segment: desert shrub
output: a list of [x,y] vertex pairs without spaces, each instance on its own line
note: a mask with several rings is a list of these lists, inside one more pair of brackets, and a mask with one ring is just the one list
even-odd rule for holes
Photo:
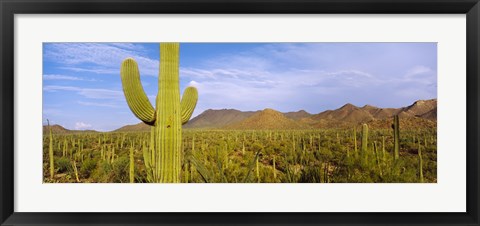
[[318,183],[325,182],[321,179],[326,180],[325,175],[321,175],[325,173],[323,169],[319,166],[306,166],[301,172],[300,177],[298,182],[301,183]]
[[91,174],[91,178],[92,178],[94,182],[98,182],[102,183],[113,182],[111,181],[112,173],[112,166],[108,160],[103,160],[105,161],[100,161],[97,165],[95,170]]
[[112,165],[112,174],[113,172],[112,178],[113,182],[118,183],[128,183],[129,181],[129,171],[128,173],[129,167],[129,160],[126,156],[122,156],[115,160]]
[[95,160],[93,159],[86,159],[82,164],[80,169],[80,173],[82,176],[83,177],[88,178],[92,173],[95,169],[97,164]]
[[58,173],[66,173],[73,172],[73,168],[72,168],[70,160],[66,157],[58,157],[60,158],[55,158],[54,163]]

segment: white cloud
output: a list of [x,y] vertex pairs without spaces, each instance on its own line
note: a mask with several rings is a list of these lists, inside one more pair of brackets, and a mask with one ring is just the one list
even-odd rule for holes
[[423,75],[434,71],[430,68],[422,65],[419,66],[416,66],[410,69],[405,75],[406,78],[411,78],[419,75]]
[[189,82],[188,85],[189,86],[196,87],[197,88],[199,84],[199,83],[193,80]]
[[114,108],[118,108],[120,107],[116,104],[110,103],[101,103],[91,102],[80,101],[76,102],[78,103],[85,106],[90,106],[105,107]]
[[[425,86],[435,86],[437,83],[437,75],[436,71],[428,67],[420,65],[421,66],[416,66],[408,70],[402,79],[397,82],[398,83],[407,83],[417,85],[421,84]],[[424,87],[427,88],[429,87]]]
[[[70,69],[74,71],[82,71],[99,73],[106,73],[111,74],[117,72],[119,73],[121,64],[123,60],[130,57],[135,59],[137,61],[141,75],[157,76],[158,72],[158,61],[147,57],[145,55],[141,50],[138,45],[125,43],[116,43],[112,44],[100,43],[50,43],[45,49],[44,57],[45,61],[56,62],[67,66],[62,69]],[[90,66],[85,66],[85,64]]]
[[78,130],[83,130],[92,128],[92,126],[93,125],[82,122],[76,122],[75,125],[75,129]]
[[254,70],[250,68],[248,69],[226,68],[198,69],[200,68],[180,68],[180,76],[185,77],[201,79],[212,79],[235,78],[246,78],[265,77],[268,73],[267,71],[259,70]]
[[86,72],[98,74],[114,74],[119,75],[120,73],[120,66],[117,67],[119,68],[104,69],[106,68],[98,68],[100,67],[95,68],[69,67],[58,67],[59,69],[63,69],[72,71],[77,72]]
[[53,86],[46,86],[42,89],[47,92],[66,91],[72,91],[77,93],[78,94],[87,98],[96,99],[111,99],[120,100],[124,99],[124,97],[123,92],[114,90],[102,89],[98,89],[84,88],[69,86],[57,86],[51,85]]
[[[414,99],[436,94],[432,89],[414,92],[436,82],[436,72],[425,66],[416,66],[403,75],[399,68],[405,69],[403,63],[401,66],[386,60],[383,52],[378,52],[373,55],[367,55],[371,49],[367,48],[362,54],[349,58],[353,54],[358,54],[345,47],[342,53],[332,51],[332,47],[325,47],[321,45],[309,44],[300,45],[292,44],[272,44],[247,52],[242,52],[209,59],[198,63],[199,67],[186,67],[180,69],[181,79],[185,79],[199,90],[198,109],[219,108],[234,108],[246,110],[255,110],[262,109],[266,106],[275,106],[279,109],[283,108],[293,110],[305,109],[314,112],[328,104],[342,105],[349,101],[365,104],[393,102],[398,101],[387,97],[405,97],[406,92],[410,94],[407,98]],[[316,101],[307,101],[312,99]]]
[[92,79],[88,79],[79,77],[63,75],[53,74],[47,74],[43,75],[44,80],[63,80],[80,81],[96,81],[98,80]]
[[55,108],[48,108],[44,107],[42,110],[42,114],[44,118],[46,118],[56,116],[60,116],[64,113],[60,110]]
[[[380,83],[373,74],[356,69],[332,70],[319,70],[314,67],[296,68],[278,68],[272,69],[272,65],[277,64],[276,59],[266,58],[259,61],[258,56],[247,57],[245,53],[242,57],[235,56],[213,59],[201,68],[180,68],[181,79],[190,79],[189,86],[195,86],[199,91],[198,109],[219,108],[238,108],[246,110],[255,110],[262,109],[266,106],[275,106],[279,108],[300,103],[313,96],[324,95],[333,95],[348,89],[361,87],[366,84],[375,85]],[[294,53],[292,57],[301,53]],[[287,59],[290,57],[282,56]]]
[[326,73],[327,75],[338,76],[348,75],[361,76],[369,78],[373,78],[374,76],[372,74],[364,72],[357,70],[342,70],[340,71],[328,72]]
[[109,43],[109,45],[118,47],[123,49],[132,50],[144,50],[140,45],[132,43]]

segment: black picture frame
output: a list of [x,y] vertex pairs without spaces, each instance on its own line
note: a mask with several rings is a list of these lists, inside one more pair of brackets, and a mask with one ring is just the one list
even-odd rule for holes
[[[480,0],[242,0],[144,0],[140,1],[130,0],[36,0],[0,0],[1,23],[0,68],[0,116],[1,120],[0,133],[0,225],[194,225],[198,224],[215,225],[333,225],[479,225],[479,198],[478,194],[479,172],[479,102],[480,26]],[[466,14],[467,22],[466,33],[467,41],[467,82],[465,91],[467,96],[467,160],[466,213],[460,213],[253,213],[34,213],[14,212],[14,56],[14,14],[104,14],[209,13],[215,14],[224,13],[240,13],[244,14],[275,13],[287,14],[298,13],[304,14],[337,13],[410,14]]]

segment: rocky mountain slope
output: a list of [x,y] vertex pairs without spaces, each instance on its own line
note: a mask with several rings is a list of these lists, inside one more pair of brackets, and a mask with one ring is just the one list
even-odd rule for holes
[[230,129],[250,130],[253,129],[272,129],[276,130],[293,129],[305,129],[309,128],[309,126],[301,122],[290,119],[280,112],[268,108],[264,110],[259,112],[258,112],[244,120],[243,121],[226,126],[225,128]]

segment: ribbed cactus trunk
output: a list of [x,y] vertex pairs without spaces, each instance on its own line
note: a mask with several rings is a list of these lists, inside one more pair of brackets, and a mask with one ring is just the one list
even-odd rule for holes
[[180,183],[181,161],[181,125],[180,99],[179,86],[179,44],[162,44],[160,47],[160,70],[158,84],[158,92],[156,100],[156,116],[154,136],[155,138],[155,146],[160,156],[156,159],[158,162],[157,175],[159,175],[160,182],[167,183]]
[[182,134],[182,124],[185,124],[190,118],[196,105],[198,96],[196,88],[188,87],[185,91],[181,101],[180,102],[179,81],[179,43],[166,43],[160,45],[160,68],[158,82],[158,93],[156,99],[156,108],[154,109],[143,90],[137,64],[133,59],[127,59],[123,62],[121,72],[122,83],[126,99],[129,106],[135,116],[147,124],[152,126],[150,147],[143,149],[144,160],[147,170],[148,179],[150,182],[171,183],[180,183],[182,152],[181,146]]

